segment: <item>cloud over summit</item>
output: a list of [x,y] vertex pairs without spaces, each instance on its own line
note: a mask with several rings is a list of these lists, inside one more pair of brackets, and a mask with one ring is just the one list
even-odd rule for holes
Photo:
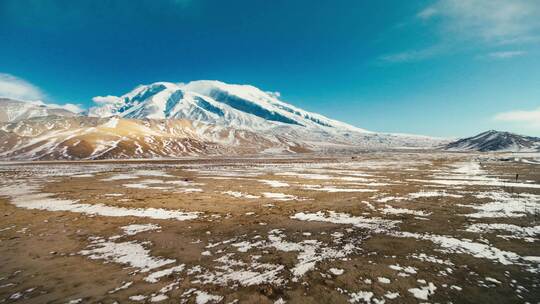
[[39,88],[24,80],[10,74],[0,73],[0,97],[3,97],[20,100],[38,100],[42,99],[46,96]]

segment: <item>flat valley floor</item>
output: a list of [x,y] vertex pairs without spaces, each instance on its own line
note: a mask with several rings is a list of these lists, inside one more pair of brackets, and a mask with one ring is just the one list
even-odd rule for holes
[[30,163],[0,163],[0,303],[427,303],[540,303],[540,165],[497,155],[496,154],[412,153],[367,153],[344,157],[238,158],[224,159],[208,158],[165,161]]

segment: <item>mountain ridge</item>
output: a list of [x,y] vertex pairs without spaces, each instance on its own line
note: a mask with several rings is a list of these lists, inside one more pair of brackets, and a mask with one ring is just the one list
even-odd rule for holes
[[14,122],[36,117],[55,116],[65,116],[69,117],[76,116],[79,114],[57,105],[46,104],[40,101],[22,101],[9,98],[0,97],[0,123],[5,123]]
[[424,136],[372,132],[298,108],[279,99],[279,94],[265,92],[251,85],[232,85],[217,81],[200,80],[182,84],[167,82],[158,82],[147,85],[141,85],[121,96],[98,96],[93,99],[97,106],[89,108],[82,116],[37,116],[0,125],[0,141],[7,143],[0,147],[0,158],[9,159],[86,159],[175,157],[202,154],[291,153],[340,151],[363,149],[376,150],[396,148],[433,148],[447,142],[442,139]]
[[191,81],[186,84],[177,84],[169,82],[158,82],[147,85],[141,85],[121,96],[96,97],[101,106],[89,108],[88,116],[106,117],[116,115],[127,118],[151,118],[155,119],[182,118],[220,125],[226,125],[241,128],[249,128],[264,129],[273,124],[287,124],[304,126],[337,127],[358,132],[370,132],[363,129],[331,119],[319,114],[303,110],[280,100],[270,93],[261,90],[253,86],[229,84],[212,80]]
[[509,132],[490,130],[470,137],[459,139],[448,144],[444,148],[446,151],[468,151],[491,152],[540,152],[540,137],[525,136]]

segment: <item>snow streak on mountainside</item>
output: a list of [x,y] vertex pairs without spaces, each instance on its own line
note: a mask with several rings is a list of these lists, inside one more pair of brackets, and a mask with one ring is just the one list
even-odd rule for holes
[[5,98],[0,98],[0,122],[14,122],[36,117],[55,116],[65,116],[70,117],[75,116],[78,114],[57,106],[45,104],[39,101],[21,101]]
[[451,151],[470,151],[491,152],[489,151],[498,152],[533,152],[540,151],[540,138],[534,137],[523,136],[513,133],[491,130],[472,137],[460,139],[445,146],[445,149]]
[[201,125],[185,120],[149,120],[125,119],[116,117],[108,118],[76,117],[69,118],[53,116],[30,119],[14,123],[0,125],[0,159],[23,160],[88,159],[163,158],[203,155],[224,155],[256,153],[270,149],[293,153],[310,151],[294,143],[281,142],[276,138],[272,141],[265,137],[251,132],[227,128],[216,129],[210,125]]

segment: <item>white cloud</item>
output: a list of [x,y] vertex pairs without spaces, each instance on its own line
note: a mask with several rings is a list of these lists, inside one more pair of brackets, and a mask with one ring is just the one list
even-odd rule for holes
[[62,104],[63,105],[57,104],[52,104],[50,103],[45,105],[54,108],[58,108],[63,109],[76,113],[80,113],[84,111],[81,107],[81,105],[78,105],[70,103]]
[[275,98],[279,99],[281,97],[281,93],[278,91],[273,92],[269,91],[266,92],[266,93]]
[[526,52],[522,51],[500,51],[498,52],[492,52],[487,55],[488,58],[495,59],[507,59],[515,57],[522,56],[526,54]]
[[517,123],[525,127],[530,128],[540,128],[540,107],[534,110],[526,110],[518,110],[500,113],[495,115],[494,119],[498,121],[508,122],[512,122]]
[[[421,60],[444,54],[452,53],[463,50],[468,50],[498,48],[504,45],[518,45],[522,48],[526,44],[540,41],[540,0],[436,0],[433,4],[426,7],[416,14],[416,20],[421,20],[425,30],[433,30],[434,37],[437,42],[430,46],[382,56],[378,59],[389,62],[405,62]],[[499,52],[495,51],[478,58],[505,59],[525,55],[525,51],[513,51]]]
[[0,73],[0,97],[3,97],[20,100],[35,100],[42,99],[46,96],[39,88],[24,80],[16,77],[10,74]]
[[33,101],[24,101],[26,102],[35,105],[39,106],[43,106],[54,109],[62,109],[70,111],[75,113],[79,113],[83,111],[84,111],[81,107],[80,105],[72,104],[73,103],[62,104],[46,103],[40,100],[37,100]]
[[439,0],[436,3],[419,12],[417,16],[424,20],[432,20],[437,19],[440,23],[440,27],[443,35],[451,35],[456,38],[465,39],[479,39],[487,43],[494,44],[523,42],[532,38],[537,34],[534,32],[540,28],[540,1],[535,0]]
[[92,98],[92,101],[99,104],[113,104],[118,102],[122,99],[116,96],[108,95],[106,96],[96,96]]
[[384,55],[379,58],[382,60],[388,62],[408,62],[422,60],[433,56],[438,52],[439,48],[433,47],[434,48],[429,48],[417,50],[413,50],[397,53]]
[[28,102],[36,105],[45,106],[58,109],[64,109],[72,112],[79,113],[83,111],[80,105],[70,103],[64,104],[44,103],[41,99],[45,99],[46,95],[41,89],[25,80],[6,73],[0,73],[0,97],[8,98],[16,100]]

